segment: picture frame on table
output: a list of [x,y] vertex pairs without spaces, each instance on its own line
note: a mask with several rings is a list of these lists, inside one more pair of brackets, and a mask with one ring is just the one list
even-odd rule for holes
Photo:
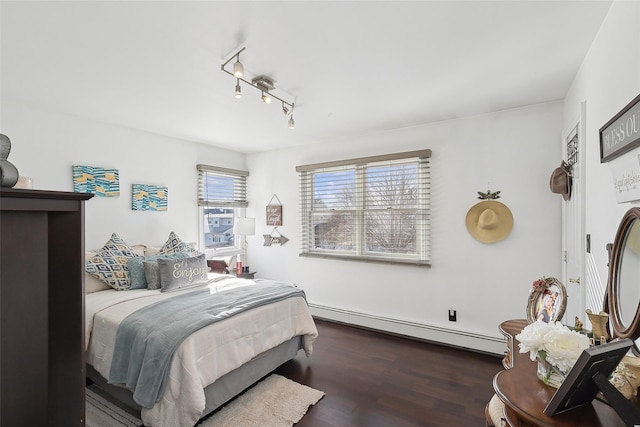
[[547,323],[560,321],[564,315],[566,309],[567,297],[566,287],[556,278],[551,277],[539,280],[540,285],[531,290],[527,306],[527,319],[530,324],[540,319]]
[[605,344],[589,347],[583,351],[562,383],[547,404],[543,411],[548,416],[553,416],[579,408],[592,402],[600,391],[604,395],[604,399],[616,412],[625,424],[629,426],[640,424],[640,410],[619,392],[614,385],[609,382],[609,378],[628,352],[634,342],[627,338]]

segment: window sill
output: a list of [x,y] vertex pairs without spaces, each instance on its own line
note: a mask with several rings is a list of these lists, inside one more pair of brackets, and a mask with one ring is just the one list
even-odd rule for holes
[[346,261],[352,261],[372,263],[376,263],[406,265],[410,265],[418,267],[431,267],[430,261],[423,261],[406,259],[390,259],[361,256],[352,256],[314,253],[300,253],[299,257],[319,258],[332,259]]

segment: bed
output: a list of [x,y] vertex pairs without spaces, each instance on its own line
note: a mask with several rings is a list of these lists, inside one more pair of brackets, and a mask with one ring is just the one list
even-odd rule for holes
[[114,348],[123,346],[118,331],[122,323],[140,310],[159,310],[162,304],[171,304],[173,299],[193,298],[198,291],[212,298],[242,292],[247,288],[252,292],[277,286],[296,287],[266,280],[246,280],[227,274],[207,273],[207,283],[163,293],[161,289],[103,290],[86,294],[85,303],[87,376],[119,400],[140,411],[142,419],[146,426],[162,427],[191,426],[285,362],[296,356],[301,349],[310,357],[317,331],[303,294],[296,294],[246,308],[244,304],[237,304],[245,308],[232,315],[225,316],[196,330],[180,342],[172,356],[159,400],[148,407],[148,399],[140,400],[135,387],[126,386],[126,381],[111,385],[109,379],[113,368],[122,358],[114,357]]

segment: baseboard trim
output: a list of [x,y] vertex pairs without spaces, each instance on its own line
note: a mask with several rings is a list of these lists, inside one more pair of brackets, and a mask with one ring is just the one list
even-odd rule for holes
[[485,335],[460,329],[447,328],[437,325],[432,325],[385,317],[333,307],[309,303],[310,312],[314,317],[342,323],[414,338],[496,355],[503,355],[507,346],[503,337]]

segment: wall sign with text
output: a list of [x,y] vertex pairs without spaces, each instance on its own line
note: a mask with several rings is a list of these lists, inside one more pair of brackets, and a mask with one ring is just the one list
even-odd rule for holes
[[283,245],[290,240],[287,238],[278,231],[276,226],[270,234],[263,235],[264,239],[264,243],[263,246]]
[[[266,207],[266,225],[277,226],[282,226],[283,224],[282,209],[282,205],[276,194],[274,194]],[[278,203],[276,204],[273,203],[274,199],[276,199]]]
[[640,156],[636,155],[624,157],[613,163],[611,167],[613,182],[617,203],[621,203],[640,200]]
[[640,95],[635,98],[609,121],[599,130],[600,147],[601,163],[611,160],[639,146],[640,146]]

